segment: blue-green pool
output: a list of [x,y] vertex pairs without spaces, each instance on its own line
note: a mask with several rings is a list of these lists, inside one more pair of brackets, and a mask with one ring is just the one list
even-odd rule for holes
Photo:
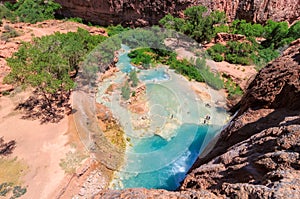
[[[138,70],[138,79],[146,85],[146,89],[149,111],[146,115],[149,119],[149,127],[142,130],[138,130],[134,127],[133,120],[142,120],[140,116],[132,113],[121,105],[119,94],[104,97],[111,99],[107,101],[101,99],[100,95],[97,101],[103,103],[111,109],[113,113],[119,120],[125,131],[127,138],[130,138],[130,145],[127,145],[124,164],[120,171],[115,172],[115,177],[111,184],[111,188],[118,189],[140,187],[173,190],[177,189],[183,179],[203,148],[217,133],[222,128],[223,122],[221,118],[227,117],[225,110],[218,109],[213,107],[207,108],[204,102],[198,99],[194,92],[186,79],[165,67],[160,67],[147,70]],[[116,79],[112,79],[107,82],[114,82],[117,78],[120,83],[125,75],[136,68],[130,64],[130,58],[128,57],[129,47],[122,45],[122,50],[119,54],[119,60],[117,64],[121,72]],[[209,114],[213,120],[221,120],[213,125],[203,124],[200,119],[204,117]]]

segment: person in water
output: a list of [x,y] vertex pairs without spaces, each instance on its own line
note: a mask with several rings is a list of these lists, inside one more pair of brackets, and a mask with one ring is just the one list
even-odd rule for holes
[[209,115],[206,115],[204,119],[204,124],[208,123],[211,118]]

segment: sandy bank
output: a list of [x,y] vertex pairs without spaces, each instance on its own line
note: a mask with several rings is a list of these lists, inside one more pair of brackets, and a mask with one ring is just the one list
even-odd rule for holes
[[12,156],[22,160],[29,168],[27,173],[23,179],[23,186],[27,186],[27,192],[24,196],[24,198],[50,198],[55,189],[64,178],[65,174],[59,165],[60,159],[63,159],[65,155],[70,149],[68,145],[68,136],[64,134],[68,128],[68,120],[66,117],[60,122],[56,124],[52,124],[40,125],[40,121],[32,121],[20,119],[21,118],[21,114],[13,109],[19,102],[27,97],[29,93],[28,92],[19,94],[13,97],[0,97],[0,129],[1,135],[7,140],[16,140],[16,148],[13,153]]

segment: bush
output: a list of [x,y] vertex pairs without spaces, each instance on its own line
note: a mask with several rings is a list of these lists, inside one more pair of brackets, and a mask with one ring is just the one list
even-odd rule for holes
[[293,38],[291,39],[295,40],[297,39],[300,38],[300,21],[298,21],[290,27],[288,31],[287,37],[289,38]]
[[5,6],[6,4],[5,5],[1,4],[0,5],[0,19],[4,19],[4,18],[9,20],[13,22],[15,21],[15,16],[12,11]]
[[130,80],[132,84],[131,85],[132,87],[136,87],[138,84],[139,80],[137,76],[136,70],[132,70],[129,75]]
[[226,20],[226,16],[224,12],[217,11],[213,11],[208,14],[207,8],[203,6],[194,6],[187,8],[184,12],[185,18],[178,18],[174,17],[169,14],[162,18],[159,23],[166,28],[174,29],[187,35],[190,36],[197,41],[202,43],[209,42],[215,35],[217,31],[220,31],[215,25],[219,25],[219,29],[225,29],[225,27],[221,26]]
[[120,33],[124,31],[130,30],[130,28],[125,28],[121,25],[120,24],[116,26],[112,26],[112,25],[108,27],[107,28],[108,36],[112,36]]
[[122,97],[124,100],[128,100],[130,97],[130,91],[131,93],[130,88],[128,81],[126,81],[125,84],[121,89],[121,93]]
[[83,23],[83,19],[79,17],[73,17],[75,18],[70,18],[66,20],[73,22],[82,23]]
[[217,43],[219,44],[216,44],[210,48],[213,52],[223,54],[221,53],[226,53],[227,51],[226,45],[225,47],[224,45]]
[[218,25],[214,27],[214,32],[217,33],[229,33],[230,32],[229,27],[228,25],[220,24],[222,25]]
[[264,33],[264,27],[260,24],[255,24],[247,23],[246,20],[234,20],[232,23],[230,28],[233,34],[240,34],[244,35],[248,37],[261,37]]
[[5,82],[24,86],[29,85],[34,87],[38,87],[42,90],[48,93],[55,93],[57,90],[62,89],[67,91],[73,87],[74,83],[69,74],[74,71],[78,72],[79,68],[79,64],[90,51],[106,38],[102,36],[91,36],[88,31],[79,28],[77,32],[71,32],[63,34],[57,32],[53,35],[46,36],[39,38],[35,38],[33,42],[27,43],[23,43],[19,48],[18,52],[14,53],[12,57],[7,59],[8,65],[10,66],[11,70],[10,74],[5,78]]
[[11,38],[15,38],[15,37],[19,36],[19,33],[13,28],[8,25],[5,25],[4,28],[5,33],[4,31],[1,36],[1,40],[6,41],[7,41]]
[[49,19],[54,19],[54,17],[55,11],[61,8],[60,4],[57,3],[52,0],[45,1],[43,0],[20,0],[12,7],[17,17],[18,15],[20,22],[35,23],[41,21],[43,21]]
[[230,98],[234,98],[234,97],[243,95],[243,92],[239,85],[237,85],[237,84],[233,82],[231,78],[227,78],[225,82],[225,89],[226,89],[228,93],[228,97]]
[[224,57],[220,54],[216,53],[217,54],[213,54],[211,57],[214,61],[219,62],[220,62],[224,61]]

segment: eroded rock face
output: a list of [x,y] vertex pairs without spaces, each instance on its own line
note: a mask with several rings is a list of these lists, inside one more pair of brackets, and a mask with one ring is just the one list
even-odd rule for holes
[[300,0],[195,0],[180,0],[176,1],[168,0],[158,0],[154,1],[148,0],[143,1],[137,0],[59,0],[55,0],[63,6],[63,8],[60,13],[66,17],[75,16],[80,17],[88,21],[91,21],[101,25],[119,24],[128,25],[143,26],[157,24],[160,19],[168,13],[174,14],[178,14],[189,6],[194,5],[203,5],[215,10],[220,10],[225,11],[230,21],[237,18],[262,23],[269,19],[272,19],[278,21],[283,21],[285,20],[291,23],[300,17]]
[[261,23],[263,23],[269,19],[277,21],[287,21],[291,23],[300,17],[300,0],[197,0],[195,4],[199,4],[204,5],[214,10],[221,10],[225,12],[230,20],[237,19],[246,19],[247,21],[251,21]]
[[300,176],[300,106],[300,39],[292,43],[292,46],[286,50],[282,56],[271,63],[261,70],[249,87],[246,93],[239,104],[239,111],[237,115],[226,129],[221,133],[220,137],[213,150],[206,156],[197,160],[190,173],[184,181],[180,190],[190,190],[207,189],[218,195],[225,195],[230,197],[247,198],[300,198],[300,181],[298,180]]
[[148,0],[143,1],[137,0],[88,0],[90,1],[82,0],[54,0],[59,3],[64,7],[60,13],[65,16],[75,16],[80,17],[88,21],[94,22],[101,25],[121,24],[126,25],[145,26],[155,24],[157,24],[158,20],[165,16],[168,13],[175,13],[186,8],[187,6],[191,5],[192,0],[182,0],[178,1],[166,0],[158,0],[154,1]]
[[134,189],[119,191],[105,191],[100,193],[100,198],[108,198],[112,197],[121,198],[168,198],[280,198],[300,198],[300,78],[300,39],[292,43],[283,55],[268,65],[258,73],[256,77],[250,85],[246,93],[239,104],[239,111],[227,128],[222,132],[213,150],[205,156],[198,159],[177,192],[171,192],[159,190]]

